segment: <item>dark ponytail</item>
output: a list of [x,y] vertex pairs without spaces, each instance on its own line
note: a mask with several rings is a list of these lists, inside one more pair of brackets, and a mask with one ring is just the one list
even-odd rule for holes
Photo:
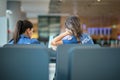
[[33,25],[30,21],[24,20],[25,21],[19,20],[16,25],[13,37],[14,43],[15,45],[17,43],[19,39],[21,34],[23,34],[29,27],[30,29],[34,26]]
[[14,43],[15,44],[18,42],[20,34],[22,29],[23,23],[23,21],[19,20],[16,25],[13,37]]

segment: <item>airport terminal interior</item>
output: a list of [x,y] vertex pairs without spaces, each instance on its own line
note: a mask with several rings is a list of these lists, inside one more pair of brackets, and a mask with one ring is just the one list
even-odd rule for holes
[[[119,64],[120,58],[120,4],[120,0],[0,0],[0,76],[0,80],[120,80],[120,62]],[[62,33],[65,32],[65,22],[68,16],[74,16],[72,15],[78,16],[80,20],[81,28],[82,26],[83,33],[86,33],[90,35],[94,43],[94,45],[84,45],[80,46],[80,44],[66,45],[60,45],[57,50],[57,51],[52,50],[51,42],[53,38]],[[47,48],[43,49],[37,45],[33,45],[27,46],[29,45],[15,46],[12,45],[4,46],[12,39],[17,20],[28,20],[33,23],[33,29],[34,29],[33,33],[32,38],[36,38],[39,42]],[[27,53],[28,51],[31,55],[26,58],[26,57],[23,53]],[[23,54],[23,58],[19,53],[18,56],[13,53],[17,52]],[[40,65],[38,60],[43,60]],[[38,56],[34,56],[35,51]],[[37,53],[46,53],[44,54],[40,54],[40,55]],[[79,53],[86,53],[84,54],[77,54]],[[47,53],[50,55],[46,56],[46,54]],[[8,52],[12,53],[8,55]],[[21,57],[23,59],[18,59]],[[24,72],[21,71],[24,69]],[[16,60],[16,62],[12,61]],[[40,69],[37,68],[40,67]],[[17,69],[20,68],[20,70]],[[4,53],[6,54],[1,54]],[[104,54],[99,54],[102,53]],[[70,54],[72,55],[67,55]],[[15,57],[17,58],[12,58]],[[19,77],[21,76],[22,78]]]

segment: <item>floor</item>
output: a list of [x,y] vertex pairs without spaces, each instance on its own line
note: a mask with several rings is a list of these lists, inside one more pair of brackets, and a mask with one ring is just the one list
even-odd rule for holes
[[56,64],[54,63],[50,63],[49,66],[49,73],[50,71],[49,76],[49,80],[53,80],[54,77]]

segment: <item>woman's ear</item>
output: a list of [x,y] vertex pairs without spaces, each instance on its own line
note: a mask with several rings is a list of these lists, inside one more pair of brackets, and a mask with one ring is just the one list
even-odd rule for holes
[[27,30],[26,28],[26,33],[29,34],[30,32],[30,28],[28,28]]
[[32,36],[33,32],[33,30],[29,28],[26,30],[27,35],[30,37]]

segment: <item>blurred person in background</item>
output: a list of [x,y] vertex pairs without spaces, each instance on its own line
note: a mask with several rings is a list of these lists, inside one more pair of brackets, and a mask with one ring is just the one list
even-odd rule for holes
[[40,42],[36,39],[31,39],[31,37],[33,33],[33,25],[30,21],[26,20],[21,20],[17,21],[15,29],[13,36],[13,37],[9,42],[8,44],[40,44]]
[[51,45],[54,47],[51,47],[55,50],[58,45],[65,44],[94,44],[92,38],[90,37],[91,36],[86,33],[83,33],[82,28],[80,23],[80,19],[76,16],[71,16],[67,18],[65,22],[65,32],[61,34],[56,37],[51,41]]

